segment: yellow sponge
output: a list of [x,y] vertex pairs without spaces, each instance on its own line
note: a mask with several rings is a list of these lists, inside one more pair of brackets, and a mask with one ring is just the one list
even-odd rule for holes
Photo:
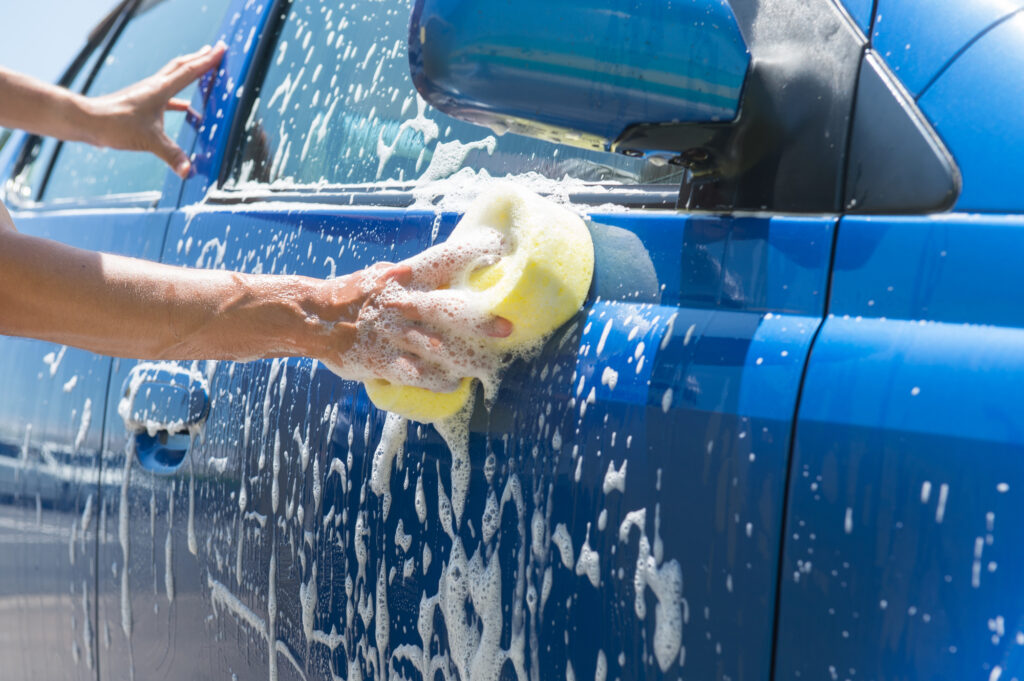
[[445,419],[459,412],[472,395],[473,380],[465,377],[454,391],[445,393],[434,392],[421,388],[397,384],[381,379],[374,379],[365,383],[367,394],[378,408],[401,415],[412,420],[424,423],[431,423]]
[[[574,315],[586,297],[593,276],[594,254],[590,233],[581,218],[563,207],[509,183],[504,183],[477,199],[453,231],[448,241],[470,240],[480,230],[497,230],[504,235],[509,250],[498,262],[470,273],[453,283],[452,288],[465,290],[478,299],[484,309],[511,322],[514,328],[510,336],[489,341],[497,354],[530,350]],[[366,382],[367,393],[377,407],[422,422],[435,422],[456,414],[472,396],[472,380],[467,378],[451,393],[437,393],[419,388],[397,385],[381,380]]]

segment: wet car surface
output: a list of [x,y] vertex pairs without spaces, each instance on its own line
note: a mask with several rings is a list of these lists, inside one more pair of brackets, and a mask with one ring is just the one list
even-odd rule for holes
[[[827,104],[772,122],[780,148],[735,163],[727,186],[695,176],[694,156],[625,155],[582,149],[494,131],[449,117],[420,98],[408,75],[409,4],[166,0],[124,4],[94,36],[64,81],[76,90],[102,94],[151,71],[176,54],[222,37],[230,47],[221,68],[190,94],[203,119],[176,120],[176,138],[196,158],[197,174],[182,182],[152,158],[15,135],[4,149],[5,196],[20,230],[84,247],[196,267],[328,277],[413,255],[448,236],[471,197],[492,177],[507,176],[585,215],[595,242],[595,280],[585,305],[534,357],[511,366],[494,406],[475,405],[466,451],[453,450],[433,427],[412,423],[400,452],[383,447],[388,420],[361,388],[306,358],[148,365],[24,339],[0,338],[0,649],[15,678],[527,679],[1012,678],[1020,673],[1024,595],[1014,576],[1022,558],[1016,520],[1024,509],[1018,388],[1024,365],[1020,276],[1014,258],[1024,240],[1015,172],[1004,150],[1021,149],[1024,133],[1005,118],[1019,98],[1021,50],[1003,49],[1024,31],[1017,8],[936,9],[936,36],[920,34],[906,2],[732,3],[758,73],[781,41],[824,54],[809,75],[829,74]],[[120,408],[133,378],[152,388],[176,371],[207,408],[192,433],[128,431]],[[745,85],[744,113],[780,100],[770,71]],[[921,180],[937,167],[949,170],[952,193]],[[856,99],[858,92],[891,92],[893,109]],[[815,77],[787,81],[816,102]],[[741,128],[735,140],[756,148],[760,127]],[[472,470],[466,486],[451,474],[461,456]],[[913,147],[907,119],[932,147]],[[997,71],[1018,85],[984,86]]]

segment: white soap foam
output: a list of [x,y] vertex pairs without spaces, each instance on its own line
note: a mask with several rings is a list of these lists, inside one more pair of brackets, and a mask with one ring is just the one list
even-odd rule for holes
[[373,456],[370,483],[372,491],[379,497],[383,497],[383,509],[384,519],[388,517],[392,498],[390,488],[390,483],[393,459],[401,452],[406,440],[408,422],[406,418],[394,413],[388,413],[383,429],[380,441]]
[[64,357],[67,350],[67,346],[62,346],[58,352],[51,352],[46,354],[43,359],[43,362],[48,365],[49,370],[49,374],[51,378],[55,376]]
[[[189,503],[187,525],[187,543],[189,551],[193,556],[198,556],[198,545],[195,528],[195,488],[194,467],[192,461],[192,456],[190,451],[189,458]],[[189,436],[194,439],[194,435]]]
[[602,372],[601,381],[602,385],[606,385],[612,390],[614,390],[618,381],[618,372],[610,367],[605,367]]
[[594,681],[606,681],[607,673],[607,660],[603,649],[599,649],[595,666],[595,672]]
[[568,569],[573,569],[574,560],[572,540],[565,524],[563,523],[558,523],[552,536],[552,540],[559,552],[563,565]]
[[[655,618],[654,653],[659,666],[664,673],[676,660],[681,647],[684,603],[682,597],[682,571],[678,561],[674,560],[659,565],[658,555],[652,555],[650,541],[646,533],[646,508],[628,512],[619,529],[619,540],[624,543],[628,540],[631,528],[636,527],[640,532],[636,570],[634,574],[634,585],[635,595],[634,608],[638,618],[642,620],[646,614],[645,589],[650,587],[656,598]],[[656,528],[655,544],[661,544]]]
[[412,535],[404,531],[404,523],[402,519],[399,519],[394,538],[395,544],[402,549],[403,553],[407,553],[411,546],[413,539]]
[[74,442],[74,451],[77,452],[85,442],[91,423],[92,411],[92,399],[86,398],[83,408],[79,427]]
[[307,641],[311,643],[314,639],[313,634],[315,623],[314,621],[317,602],[317,563],[314,561],[311,568],[311,574],[309,580],[305,583],[300,584],[299,591],[299,595],[303,630]]
[[118,534],[122,555],[120,603],[122,631],[130,642],[132,634],[132,617],[129,576],[130,572],[130,517],[128,491],[130,486],[132,466],[135,458],[135,439],[130,437],[125,452],[125,460],[119,504],[119,521]]
[[598,588],[600,583],[600,557],[598,553],[591,548],[589,543],[590,535],[590,522],[587,526],[586,538],[583,545],[580,549],[578,560],[576,566],[576,574],[581,576],[586,575],[593,587]]
[[422,474],[418,476],[415,490],[414,503],[415,510],[420,524],[425,524],[427,519],[427,506],[426,499],[423,487],[423,479]]
[[165,550],[164,554],[165,564],[165,573],[164,578],[165,594],[169,603],[173,603],[175,596],[175,587],[173,567],[173,541],[174,495],[173,485],[168,492],[168,527],[165,540]]
[[604,478],[602,491],[607,495],[613,490],[617,490],[621,493],[625,492],[627,469],[628,460],[624,460],[617,471],[613,461],[609,461],[609,465]]

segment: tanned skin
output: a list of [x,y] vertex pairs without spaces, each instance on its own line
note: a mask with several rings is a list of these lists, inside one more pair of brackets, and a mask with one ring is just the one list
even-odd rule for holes
[[[479,334],[501,337],[512,332],[507,320],[467,312],[452,320],[438,313],[429,296],[445,296],[443,289],[455,274],[480,256],[481,250],[443,244],[400,264],[379,263],[362,271],[329,280],[287,275],[261,275],[175,267],[138,259],[85,250],[18,232],[8,211],[0,203],[0,333],[60,343],[107,355],[131,358],[186,360],[195,359],[247,360],[285,356],[305,356],[323,360],[343,371],[357,362],[362,373],[370,363],[378,377],[407,384],[433,387],[458,381],[448,336],[468,324]],[[173,60],[156,74],[112,94],[89,98],[0,68],[0,126],[99,146],[154,153],[184,179],[192,169],[187,155],[164,133],[164,111],[187,111],[190,105],[174,96],[221,61],[226,48],[222,43]],[[398,312],[401,323],[360,333],[360,325],[382,307]],[[366,358],[375,351],[396,359],[376,364]],[[489,245],[494,254],[500,252],[501,244]]]

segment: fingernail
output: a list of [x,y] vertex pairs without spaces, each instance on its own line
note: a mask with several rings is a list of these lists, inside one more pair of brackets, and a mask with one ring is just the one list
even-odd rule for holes
[[498,338],[504,338],[509,336],[514,329],[512,322],[507,319],[500,317],[496,317],[489,326],[488,335]]
[[191,169],[191,163],[187,160],[183,160],[178,163],[175,169],[176,174],[183,179],[187,179],[189,177]]
[[205,54],[211,51],[212,49],[213,48],[209,45],[205,45],[199,52],[201,54]]

